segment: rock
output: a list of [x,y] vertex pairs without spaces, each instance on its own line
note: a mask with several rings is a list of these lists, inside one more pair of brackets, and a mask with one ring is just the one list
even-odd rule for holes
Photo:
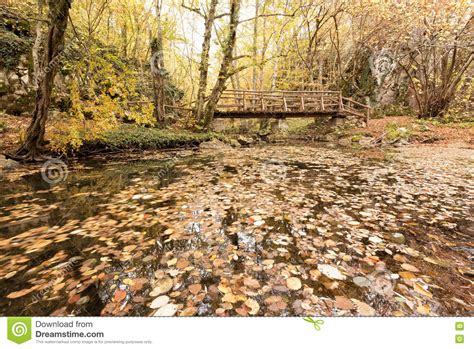
[[344,137],[346,138],[343,138],[339,139],[337,143],[342,146],[350,146],[352,142],[350,138]]
[[231,139],[229,142],[229,143],[232,147],[237,148],[241,147],[241,144],[235,139]]
[[363,147],[370,147],[374,145],[372,143],[373,139],[372,137],[362,137],[359,141],[358,143]]
[[14,94],[17,96],[28,96],[28,92],[23,89],[19,88],[20,89],[15,90]]
[[1,70],[0,71],[0,80],[3,84],[8,85],[7,75],[5,71]]
[[204,142],[200,144],[200,149],[225,149],[231,147],[217,139],[213,139],[210,141]]
[[0,155],[0,171],[6,170],[10,170],[15,169],[20,167],[22,165],[18,162],[10,159],[6,159],[4,156]]
[[212,130],[216,132],[221,132],[225,130],[226,129],[226,125],[224,120],[220,119],[214,119],[211,124],[210,126],[211,130]]
[[287,122],[285,121],[287,120],[278,120],[278,125],[277,123],[278,130],[285,131],[287,131],[289,128],[289,126]]
[[393,146],[398,147],[410,144],[408,140],[404,138],[400,138],[399,140],[395,141],[396,142],[392,144]]
[[406,241],[405,236],[403,234],[399,233],[393,233],[390,238],[390,240],[396,243],[400,244],[404,244]]
[[252,138],[241,135],[240,135],[237,140],[242,146],[248,146],[253,144],[254,142],[254,140]]
[[340,126],[340,125],[344,124],[345,120],[342,118],[331,118],[328,123],[329,125],[329,126],[333,127]]
[[330,133],[325,135],[324,135],[319,138],[320,141],[325,142],[333,142],[337,141],[338,138],[337,135],[333,134],[334,133]]
[[23,75],[20,80],[21,80],[22,83],[27,86],[28,85],[30,80],[28,75]]
[[13,84],[17,84],[20,80],[20,79],[17,74],[12,72],[13,73],[8,74],[7,79],[9,83],[13,85]]

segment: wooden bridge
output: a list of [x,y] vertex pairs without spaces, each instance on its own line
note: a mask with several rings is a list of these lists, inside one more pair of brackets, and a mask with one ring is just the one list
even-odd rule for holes
[[341,91],[263,91],[241,90],[226,90],[222,94],[219,100],[216,111],[214,115],[215,118],[275,118],[279,119],[290,118],[313,117],[327,117],[344,118],[348,116],[354,116],[358,118],[365,119],[367,125],[371,110],[370,106],[360,103],[349,98],[343,97]]

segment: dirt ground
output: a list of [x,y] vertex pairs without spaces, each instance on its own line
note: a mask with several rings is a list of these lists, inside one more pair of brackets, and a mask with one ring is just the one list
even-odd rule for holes
[[6,130],[2,131],[0,127],[0,153],[8,152],[14,150],[18,145],[21,131],[26,129],[29,125],[30,119],[29,117],[13,116],[4,114],[0,114],[0,124],[4,124],[6,126]]
[[429,123],[422,124],[417,122],[417,118],[406,116],[395,116],[391,117],[386,117],[382,119],[376,119],[370,120],[368,128],[358,128],[353,130],[353,133],[362,132],[377,137],[383,134],[389,124],[396,124],[400,127],[410,128],[412,135],[410,138],[410,143],[415,144],[425,143],[440,144],[451,144],[466,143],[470,148],[474,147],[474,127],[464,128],[457,124],[440,124],[436,125]]

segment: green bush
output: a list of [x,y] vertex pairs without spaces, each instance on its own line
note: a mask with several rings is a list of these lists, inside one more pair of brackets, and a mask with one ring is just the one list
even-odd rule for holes
[[99,144],[108,148],[123,149],[158,149],[171,148],[183,146],[196,146],[203,142],[215,139],[227,142],[228,141],[224,136],[214,133],[207,133],[201,132],[197,133],[188,131],[181,131],[162,129],[141,127],[133,125],[124,125],[115,130],[107,132],[99,143]]

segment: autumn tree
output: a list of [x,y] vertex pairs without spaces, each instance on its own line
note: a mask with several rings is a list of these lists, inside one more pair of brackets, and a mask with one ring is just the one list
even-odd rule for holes
[[233,54],[237,39],[237,28],[239,24],[240,0],[230,0],[230,4],[228,32],[223,49],[223,55],[217,79],[205,107],[204,117],[202,121],[202,125],[207,128],[213,120],[215,110],[219,99],[226,86],[226,83],[231,74],[231,69],[233,58]]
[[162,125],[165,120],[165,87],[167,76],[167,72],[164,65],[163,40],[163,32],[161,15],[162,9],[162,0],[157,0],[156,4],[157,18],[156,17],[157,25],[157,32],[156,36],[151,43],[151,69],[153,77],[154,110],[155,120]]
[[40,64],[40,74],[38,74],[35,107],[31,123],[27,130],[26,137],[21,146],[15,153],[10,155],[13,159],[35,161],[44,159],[45,133],[54,81],[61,55],[64,50],[64,39],[68,21],[68,17],[71,6],[72,0],[48,0],[49,13],[48,15],[49,23],[47,32],[44,39],[44,52],[42,60]]
[[459,86],[466,74],[473,65],[474,57],[474,18],[460,1],[450,7],[431,7],[432,13],[426,11],[424,16],[415,21],[411,22],[409,35],[406,40],[401,41],[399,49],[401,53],[397,58],[398,63],[408,76],[410,84],[418,109],[418,115],[422,118],[428,118],[442,116],[449,108],[454,99]]
[[209,61],[211,45],[211,41],[213,26],[216,19],[216,13],[218,2],[218,0],[211,0],[208,11],[203,11],[196,7],[192,7],[188,6],[183,3],[182,6],[191,11],[196,13],[204,19],[204,31],[201,54],[200,56],[198,89],[197,94],[195,108],[195,118],[198,123],[201,121],[204,113],[205,95],[208,81],[209,67]]

